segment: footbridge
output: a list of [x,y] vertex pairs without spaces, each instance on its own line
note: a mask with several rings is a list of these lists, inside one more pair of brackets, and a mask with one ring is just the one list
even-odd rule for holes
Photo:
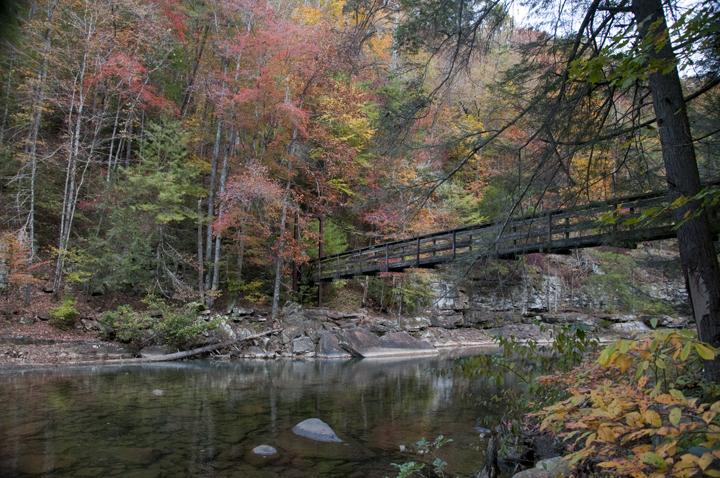
[[[310,277],[313,283],[364,275],[373,275],[384,272],[396,272],[411,268],[432,268],[445,263],[462,260],[473,260],[479,257],[511,258],[535,252],[566,253],[575,249],[607,245],[632,247],[641,242],[673,238],[676,233],[667,190],[590,203],[577,207],[547,211],[541,213],[494,222],[482,223],[380,244],[322,257],[310,262]],[[711,212],[714,227],[719,226],[718,209]],[[717,186],[720,181],[711,181],[704,186]]]

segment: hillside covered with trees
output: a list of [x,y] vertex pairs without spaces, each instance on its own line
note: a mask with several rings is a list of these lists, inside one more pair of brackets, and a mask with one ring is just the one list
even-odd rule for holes
[[[340,458],[327,467],[380,466],[365,457],[390,446],[381,466],[394,465],[402,476],[442,476],[447,462],[434,455],[451,441],[422,439],[413,448],[427,463],[389,462],[398,445],[386,428],[384,402],[356,405],[352,390],[394,397],[404,413],[406,400],[432,418],[434,413],[448,413],[469,396],[492,396],[475,408],[463,408],[463,422],[478,408],[490,411],[475,423],[487,446],[486,476],[498,477],[497,453],[521,450],[508,436],[549,433],[564,442],[563,455],[579,476],[720,476],[720,3],[693,0],[14,0],[0,4],[0,359],[13,364],[23,360],[15,345],[29,345],[10,331],[36,326],[39,347],[92,334],[92,342],[72,346],[130,362],[173,360],[226,350],[225,358],[366,358],[378,350],[436,354],[438,348],[497,343],[501,353],[431,364],[437,375],[422,380],[423,397],[412,397],[419,373],[399,366],[393,377],[371,364],[338,396],[332,412],[363,406],[363,424],[345,419],[343,432],[377,441],[340,465]],[[566,216],[561,234],[569,241],[579,230],[656,229],[669,222],[671,241],[638,246],[638,240],[499,254],[499,240],[516,220],[546,214],[548,242],[552,240],[552,213],[655,192],[665,204],[637,210],[619,203],[590,225]],[[333,254],[414,237],[416,263],[391,272],[385,247],[385,267],[318,284],[313,261]],[[438,231],[451,231],[444,241],[453,261],[439,275],[420,270],[420,236]],[[456,234],[450,230],[493,223],[501,233],[487,248],[456,262]],[[262,385],[271,372],[299,385],[284,419],[306,405],[303,378],[308,370],[238,365]],[[24,427],[14,437],[0,434],[0,477],[6,464],[37,471],[37,463],[21,463],[2,438],[24,444]],[[233,379],[220,378],[201,393],[215,406]],[[273,438],[277,437],[278,392],[268,386]],[[595,360],[593,333],[607,333],[612,343]],[[276,475],[303,467],[321,466],[305,460],[279,462]],[[419,433],[437,433],[432,419],[404,425]],[[149,359],[140,350],[161,345],[174,351]],[[134,405],[136,378],[118,379]],[[69,411],[64,391],[46,402]],[[508,460],[514,473],[538,458]],[[159,455],[152,449],[128,452],[134,459]],[[257,386],[257,410],[265,409],[264,386]],[[237,456],[213,456],[230,470]],[[400,381],[374,388],[377,375]],[[267,426],[259,411],[251,419],[258,430]],[[49,396],[54,378],[38,381]],[[536,380],[548,368],[563,374]],[[163,400],[164,389],[151,390],[152,399]],[[344,380],[342,367],[327,369]]]

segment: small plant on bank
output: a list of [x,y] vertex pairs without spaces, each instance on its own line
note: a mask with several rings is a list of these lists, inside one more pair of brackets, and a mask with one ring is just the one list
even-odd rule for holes
[[75,325],[76,321],[79,316],[79,313],[76,307],[76,300],[73,298],[65,298],[61,304],[50,311],[50,323],[54,326],[60,329],[67,330],[72,329]]
[[454,441],[441,434],[432,441],[423,438],[419,440],[413,445],[408,448],[401,446],[401,450],[411,453],[419,457],[428,457],[433,459],[428,463],[416,461],[410,461],[399,464],[392,463],[392,466],[398,469],[397,478],[423,477],[427,475],[424,472],[429,466],[432,471],[428,476],[432,476],[445,477],[444,471],[447,466],[447,462],[436,455],[437,450]]
[[107,312],[100,318],[100,323],[102,328],[101,335],[105,340],[115,340],[129,345],[134,350],[139,350],[150,342],[153,338],[155,334],[152,330],[153,320],[149,315],[141,312],[135,311],[130,307],[126,305],[121,305],[116,310]]
[[218,320],[206,321],[198,317],[200,305],[196,303],[189,303],[179,307],[175,307],[156,297],[149,297],[144,300],[150,311],[137,311],[126,305],[121,306],[113,311],[106,312],[100,320],[103,338],[107,340],[115,340],[127,344],[132,350],[137,351],[144,347],[153,343],[160,343],[180,349],[186,349],[202,341],[205,333],[215,329],[219,324]]
[[203,334],[217,328],[219,324],[218,320],[206,321],[198,317],[198,311],[196,305],[192,303],[179,308],[173,307],[161,299],[150,296],[144,301],[150,308],[158,311],[162,318],[154,324],[154,330],[162,343],[180,349],[185,349],[198,344],[202,339]]

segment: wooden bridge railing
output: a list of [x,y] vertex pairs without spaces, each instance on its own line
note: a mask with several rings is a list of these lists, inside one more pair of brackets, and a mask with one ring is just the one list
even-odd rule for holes
[[[597,202],[570,209],[560,209],[524,217],[512,218],[506,222],[484,223],[377,245],[324,257],[311,263],[311,277],[313,281],[325,281],[362,275],[369,275],[391,271],[401,271],[408,268],[426,268],[461,259],[470,259],[481,256],[510,257],[536,252],[560,253],[579,248],[592,247],[606,244],[629,245],[644,241],[666,239],[676,236],[666,192],[656,192],[602,202]],[[649,210],[654,212],[652,221],[640,220]],[[610,223],[602,220],[609,217],[619,219]]]

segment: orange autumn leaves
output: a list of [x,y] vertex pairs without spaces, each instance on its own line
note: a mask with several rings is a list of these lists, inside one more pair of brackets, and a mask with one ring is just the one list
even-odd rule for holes
[[574,383],[567,399],[545,408],[535,416],[541,419],[540,430],[553,432],[565,442],[570,453],[565,458],[576,467],[590,467],[609,476],[666,477],[720,476],[720,401],[701,402],[699,398],[686,396],[681,390],[688,375],[676,373],[675,368],[683,369],[690,361],[710,358],[716,351],[683,332],[657,332],[654,337],[636,341],[625,340],[616,342],[604,350],[599,359],[600,364],[594,366],[584,375],[558,378],[561,383]]

